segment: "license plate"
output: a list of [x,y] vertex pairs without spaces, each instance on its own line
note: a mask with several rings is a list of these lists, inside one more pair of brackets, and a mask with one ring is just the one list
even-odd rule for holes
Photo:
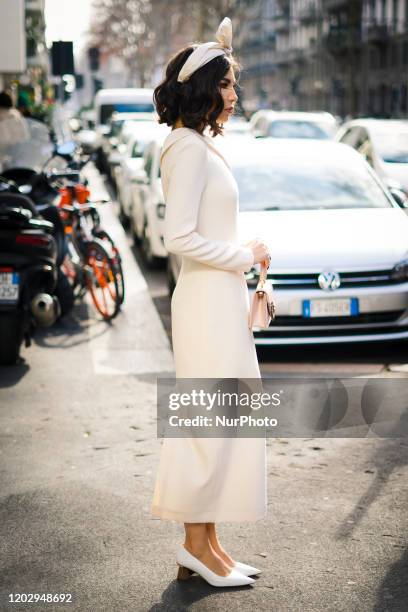
[[313,317],[325,317],[354,316],[358,315],[358,298],[338,298],[334,299],[321,299],[303,300],[303,316],[308,318]]
[[19,285],[19,274],[14,272],[0,272],[0,301],[10,303],[18,301]]

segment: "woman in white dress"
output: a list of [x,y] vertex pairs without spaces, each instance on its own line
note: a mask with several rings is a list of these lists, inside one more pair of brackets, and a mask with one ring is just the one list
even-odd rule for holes
[[[161,175],[166,206],[164,234],[165,245],[169,252],[181,254],[182,260],[181,271],[171,300],[172,333],[176,378],[259,379],[260,375],[253,335],[248,326],[249,296],[244,273],[257,263],[269,260],[268,248],[259,238],[240,246],[237,236],[238,188],[227,161],[203,129],[209,127],[213,135],[222,134],[222,128],[230,116],[237,100],[234,69],[237,65],[231,54],[231,21],[226,17],[217,30],[217,42],[189,46],[176,54],[168,63],[165,79],[155,90],[154,98],[160,122],[173,127],[165,141],[161,156]],[[261,571],[233,559],[219,543],[215,526],[216,522],[255,521],[266,516],[266,455],[265,438],[164,438],[151,511],[158,517],[185,523],[185,542],[177,551],[176,560],[179,565],[178,579],[185,579],[195,571],[214,586],[240,586],[254,582],[251,576]]]

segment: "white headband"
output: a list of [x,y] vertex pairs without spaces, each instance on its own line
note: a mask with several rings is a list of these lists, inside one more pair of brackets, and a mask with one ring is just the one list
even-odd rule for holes
[[230,55],[232,52],[232,24],[230,19],[226,16],[220,24],[215,35],[218,42],[209,42],[198,45],[188,58],[179,73],[177,80],[179,82],[183,82],[187,81],[191,74],[199,68],[203,66],[216,57],[225,54]]

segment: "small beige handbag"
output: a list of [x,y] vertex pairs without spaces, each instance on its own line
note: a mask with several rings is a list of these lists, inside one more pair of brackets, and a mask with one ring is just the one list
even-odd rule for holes
[[259,281],[253,296],[249,317],[249,325],[250,329],[256,328],[267,328],[272,320],[275,318],[276,309],[273,299],[273,287],[271,281],[267,279],[267,274],[268,266],[263,262],[261,266]]

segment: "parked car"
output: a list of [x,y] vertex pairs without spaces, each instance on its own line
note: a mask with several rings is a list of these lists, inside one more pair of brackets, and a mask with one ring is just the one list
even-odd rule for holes
[[130,221],[135,243],[139,244],[147,266],[154,267],[164,263],[168,254],[163,242],[163,224],[165,207],[160,175],[160,155],[162,143],[169,132],[168,128],[159,132],[145,145],[142,169],[133,183],[130,216]]
[[104,170],[113,181],[114,179],[114,169],[120,162],[121,156],[120,145],[126,144],[129,136],[132,131],[134,122],[144,122],[149,121],[153,123],[157,121],[157,116],[153,113],[117,113],[115,112],[109,121],[109,132],[101,138],[101,153],[103,160]]
[[335,139],[351,146],[362,154],[386,184],[390,187],[402,189],[408,197],[408,120],[401,120],[357,119],[346,123],[340,129]]
[[96,116],[96,124],[97,128],[102,126],[106,127],[111,116],[114,112],[132,113],[141,112],[154,112],[155,108],[153,102],[153,89],[143,88],[120,88],[116,89],[102,89],[97,92],[94,104]]
[[84,111],[78,116],[73,117],[70,121],[70,126],[74,139],[82,148],[83,152],[88,153],[95,151],[97,139],[97,135],[95,129],[95,110],[87,110],[89,111]]
[[224,126],[225,134],[226,136],[235,135],[252,135],[251,125],[249,121],[245,117],[239,116],[232,116]]
[[166,135],[169,131],[169,127],[150,121],[144,121],[140,122],[130,122],[128,126],[123,126],[122,133],[117,151],[119,158],[119,162],[114,168],[114,172],[120,211],[121,220],[125,225],[129,224],[131,213],[134,187],[138,188],[138,179],[144,179],[144,154],[147,144],[153,140],[157,134],[162,134]]
[[97,139],[96,144],[96,148],[98,155],[98,163],[102,168],[104,163],[102,147],[102,137],[108,133],[110,128],[108,124],[109,120],[114,112],[121,113],[155,113],[155,108],[153,102],[153,89],[143,88],[120,88],[116,89],[102,89],[97,92],[94,103]]
[[322,112],[298,112],[286,111],[258,110],[250,119],[251,128],[254,136],[258,138],[267,137],[276,138],[329,139],[334,137],[338,127],[336,119],[330,113]]
[[[255,330],[255,340],[258,345],[345,343],[391,340],[408,338],[408,217],[363,157],[345,145],[331,141],[254,139],[246,141],[244,149],[234,146],[223,148],[238,185],[240,202],[239,225],[239,242],[244,243],[257,236],[266,241],[272,254],[268,276],[274,285],[277,315],[268,328]],[[180,266],[180,257],[170,253],[168,267],[170,272],[169,285],[174,285]],[[259,276],[259,264],[246,275],[251,299]]]

